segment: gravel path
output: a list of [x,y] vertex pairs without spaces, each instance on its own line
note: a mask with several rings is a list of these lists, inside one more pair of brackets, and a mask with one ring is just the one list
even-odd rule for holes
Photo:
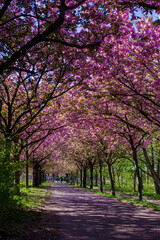
[[42,212],[42,220],[39,225],[34,227],[33,231],[23,233],[23,235],[16,238],[14,240],[24,239],[25,240],[114,240],[118,239],[137,240],[142,240],[146,239],[151,240],[160,240],[160,212],[141,207],[136,207],[128,203],[124,203],[119,200],[101,196],[61,183],[53,183],[51,188],[52,194],[45,203],[41,210]]

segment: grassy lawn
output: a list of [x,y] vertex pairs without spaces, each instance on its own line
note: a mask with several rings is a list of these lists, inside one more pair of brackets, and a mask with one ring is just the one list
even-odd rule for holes
[[25,188],[23,182],[21,184],[21,195],[19,196],[15,196],[15,198],[19,205],[21,205],[23,208],[28,209],[26,208],[32,209],[41,206],[43,202],[50,194],[50,192],[48,188],[50,187],[50,184],[45,182],[46,183],[42,183],[42,185],[37,188],[38,187],[31,187],[31,185],[30,184],[29,188]]
[[8,236],[12,236],[18,232],[20,230],[26,227],[25,223],[29,222],[29,227],[27,224],[27,228],[29,228],[40,220],[41,216],[40,211],[37,210],[38,206],[39,208],[45,200],[50,194],[49,187],[50,185],[47,183],[43,183],[40,187],[36,188],[31,187],[31,185],[26,189],[23,182],[21,182],[21,195],[19,196],[15,196],[13,200],[3,208],[0,212],[0,238],[2,235],[2,239],[5,239],[7,235]]

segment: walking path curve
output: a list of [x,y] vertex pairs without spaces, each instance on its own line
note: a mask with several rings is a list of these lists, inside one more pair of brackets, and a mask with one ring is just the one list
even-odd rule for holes
[[[135,240],[160,240],[160,212],[141,207],[136,207],[128,203],[122,202],[118,199],[114,199],[97,195],[93,193],[61,183],[53,183],[51,188],[52,194],[43,207],[43,218],[41,224],[37,228],[37,229],[32,235],[33,239],[46,240],[116,240],[120,239]],[[30,240],[29,235],[26,239]]]

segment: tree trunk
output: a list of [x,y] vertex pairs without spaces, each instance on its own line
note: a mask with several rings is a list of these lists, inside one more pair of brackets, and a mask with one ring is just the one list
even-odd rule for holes
[[[53,173],[52,175],[53,179],[53,183],[55,179],[54,180],[55,176],[55,174]],[[67,180],[66,181],[67,183]]]
[[42,171],[39,167],[38,172],[38,184],[39,186],[42,182]]
[[135,189],[133,189],[135,193],[136,191],[136,170],[134,174],[134,178],[133,181],[134,179],[134,184],[133,188]]
[[132,154],[136,169],[137,178],[138,182],[138,196],[140,201],[142,201],[142,182],[140,173],[138,163],[137,152],[136,148],[134,148],[133,144],[132,147]]
[[115,181],[115,171],[113,166],[113,164],[111,168],[113,177],[114,183]]
[[100,191],[103,192],[103,182],[102,169],[102,162],[99,156],[99,168],[100,182]]
[[80,173],[80,187],[82,187],[83,183],[83,175],[82,168],[81,166]]
[[86,188],[86,179],[87,169],[84,165],[83,170],[83,188]]
[[20,195],[20,177],[21,173],[18,169],[15,173],[15,191],[16,195]]
[[157,174],[153,168],[151,163],[150,162],[147,152],[145,148],[143,148],[143,152],[145,159],[147,165],[151,173],[152,177],[155,182],[157,182],[157,183],[160,187],[160,179],[159,174]]
[[106,183],[106,179],[104,175],[103,177],[103,183],[104,187]]
[[29,160],[29,156],[28,149],[26,149],[26,172],[25,185],[26,188],[29,188],[29,166],[28,162]]
[[70,175],[66,174],[66,182],[69,183],[69,176]]
[[6,136],[4,143],[4,151],[2,155],[1,153],[0,159],[1,157],[0,164],[1,162],[0,171],[0,201],[3,202],[7,202],[12,194],[11,188],[12,190],[14,186],[14,172],[12,168],[10,156],[11,152],[11,141],[9,135],[8,137]]
[[149,169],[147,165],[147,167],[146,180],[147,189],[148,189],[149,183]]
[[26,172],[25,185],[26,188],[29,188],[29,166],[27,162],[26,163]]
[[143,192],[143,175],[142,170],[140,174],[141,180],[141,184],[142,190]]
[[[65,177],[66,183],[68,183],[68,174],[66,174]],[[56,180],[56,179],[55,178],[55,180]]]
[[45,176],[44,170],[41,170],[41,183],[43,183],[45,178],[44,176]]
[[71,173],[72,179],[71,184],[74,185],[75,183],[74,179],[74,175],[75,174]]
[[77,168],[76,180],[76,184],[78,185],[79,172]]
[[[160,185],[156,182],[158,181],[155,182],[154,180],[155,186],[155,188],[156,194],[160,194]],[[158,157],[157,162],[157,174],[160,179],[160,160]]]
[[131,148],[132,150],[132,157],[135,164],[136,174],[137,174],[138,190],[138,196],[140,201],[142,201],[142,181],[139,169],[138,160],[136,147],[134,147],[134,143],[133,139],[131,135],[129,135]]
[[115,196],[115,187],[113,174],[112,169],[112,165],[108,163],[107,162],[109,174],[110,180],[111,185],[112,195]]
[[90,189],[93,189],[93,165],[94,164],[90,163]]
[[[14,175],[15,181],[15,193],[16,195],[20,195],[20,178],[21,172],[19,166],[19,153],[16,152],[14,155],[14,163],[16,167],[15,172],[15,177]],[[16,149],[13,150],[16,151]]]
[[155,180],[154,183],[156,194],[160,194],[160,187]]
[[95,186],[98,186],[98,174],[96,169],[95,180]]
[[39,181],[40,183],[39,178],[39,163],[34,160],[33,163],[33,184],[32,182],[33,187],[35,187],[39,186]]

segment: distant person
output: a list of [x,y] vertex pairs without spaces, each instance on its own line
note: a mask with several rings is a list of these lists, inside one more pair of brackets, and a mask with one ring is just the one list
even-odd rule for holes
[[63,180],[63,179],[61,176],[61,184]]

